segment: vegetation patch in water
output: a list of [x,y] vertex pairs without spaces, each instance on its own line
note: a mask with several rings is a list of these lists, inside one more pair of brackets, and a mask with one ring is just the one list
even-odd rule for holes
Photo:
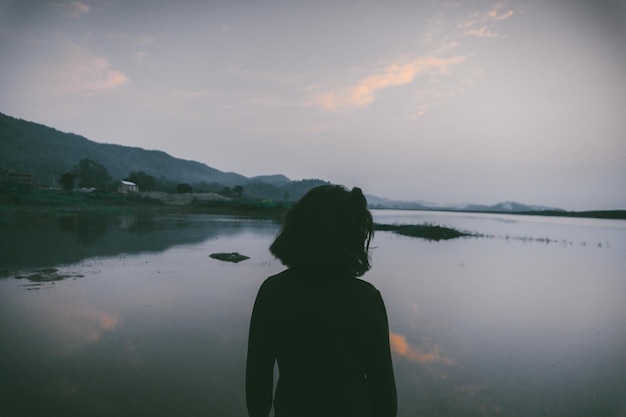
[[30,274],[26,275],[16,275],[14,279],[27,279],[28,281],[40,283],[43,282],[49,282],[60,281],[69,278],[80,278],[84,275],[76,274],[69,274],[60,272],[57,268],[46,268],[34,272]]
[[467,236],[475,236],[475,235],[454,229],[432,224],[425,223],[417,225],[410,224],[406,225],[390,224],[375,224],[374,226],[375,230],[386,231],[390,231],[401,235],[422,238],[435,241],[446,240]]

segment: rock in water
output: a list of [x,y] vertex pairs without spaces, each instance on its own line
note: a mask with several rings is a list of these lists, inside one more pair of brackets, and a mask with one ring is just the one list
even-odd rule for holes
[[229,262],[237,263],[244,260],[249,259],[249,257],[244,255],[242,255],[236,252],[232,252],[234,253],[216,253],[210,254],[210,257],[216,259],[224,261]]

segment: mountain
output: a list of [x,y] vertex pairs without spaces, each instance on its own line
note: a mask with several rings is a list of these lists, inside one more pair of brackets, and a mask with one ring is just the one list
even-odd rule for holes
[[283,175],[262,175],[249,178],[233,172],[224,172],[195,161],[179,159],[161,151],[119,145],[98,143],[76,134],[62,132],[50,127],[32,122],[14,118],[0,113],[0,174],[5,170],[33,174],[33,184],[46,187],[57,186],[61,175],[70,171],[83,159],[90,159],[105,167],[113,180],[117,181],[129,177],[129,173],[142,171],[158,180],[161,189],[172,190],[178,183],[187,183],[193,185],[193,190],[219,192],[227,196],[233,196],[233,188],[243,186],[243,195],[248,198],[282,200],[292,201],[298,199],[313,187],[329,183],[318,179],[306,179],[294,181]]
[[249,178],[239,174],[221,171],[198,162],[176,158],[164,152],[120,145],[96,143],[84,137],[70,133],[65,133],[43,125],[10,117],[0,112],[0,169],[5,169],[34,174],[34,184],[48,186],[57,185],[57,180],[62,174],[69,171],[82,159],[87,158],[95,161],[107,168],[110,175],[117,180],[125,178],[133,171],[142,171],[157,178],[162,178],[181,183],[216,183],[230,187],[247,183]]
[[464,204],[454,205],[444,205],[420,201],[409,201],[393,200],[372,196],[367,196],[369,204],[373,208],[395,209],[404,210],[419,210],[442,211],[479,212],[502,213],[519,213],[542,212],[548,211],[555,212],[563,212],[563,209],[551,207],[535,205],[529,205],[511,201],[503,202],[492,205]]
[[249,178],[249,181],[253,183],[265,183],[270,184],[276,186],[284,186],[292,182],[289,178],[284,175],[278,174],[280,175],[264,175],[252,177]]
[[[293,181],[283,175],[262,175],[249,178],[233,172],[224,172],[195,161],[180,159],[161,151],[119,145],[98,143],[76,134],[62,132],[50,127],[0,114],[0,173],[4,170],[33,174],[33,183],[42,186],[57,186],[61,175],[70,171],[83,159],[90,159],[105,167],[115,181],[129,177],[129,173],[142,171],[168,184],[187,183],[194,185],[194,190],[219,191],[226,187],[244,186],[244,197],[250,198],[294,201],[316,186],[330,183],[319,179],[308,179]],[[451,206],[439,205],[423,201],[401,201],[367,195],[370,208],[469,211],[480,211],[510,213],[540,211],[563,211],[548,207],[526,205],[514,202],[505,202],[490,206],[470,204]]]
[[370,207],[377,208],[407,210],[425,210],[475,212],[508,213],[523,213],[549,211],[556,212],[561,212],[565,210],[558,208],[535,205],[529,205],[511,201],[502,202],[492,205],[464,204],[451,205],[439,204],[423,201],[410,201],[394,200],[368,195],[367,197]]
[[462,211],[479,211],[500,212],[504,212],[508,213],[513,212],[523,212],[546,211],[563,211],[562,209],[551,207],[535,205],[529,205],[511,201],[503,202],[493,205],[489,206],[472,204],[462,206]]
[[369,195],[366,195],[367,200],[368,204],[371,208],[388,209],[411,210],[433,210],[439,208],[438,206],[433,203],[431,203],[420,201],[412,201],[396,200]]

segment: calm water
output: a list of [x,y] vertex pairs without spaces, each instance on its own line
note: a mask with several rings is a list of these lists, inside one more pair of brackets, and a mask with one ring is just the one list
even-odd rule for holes
[[[279,227],[275,222],[212,216],[128,216],[71,218],[0,226],[0,416],[245,416],[244,379],[248,319],[256,292],[263,279],[284,269],[266,250]],[[373,240],[373,269],[364,277],[380,288],[388,308],[401,416],[626,416],[626,221],[619,221],[397,211],[375,211],[377,223],[437,223],[485,235],[436,243],[379,231]],[[236,265],[209,258],[210,253],[237,251],[251,258]]]

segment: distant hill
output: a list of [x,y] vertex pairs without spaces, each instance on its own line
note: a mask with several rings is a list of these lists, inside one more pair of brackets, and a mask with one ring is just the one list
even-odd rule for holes
[[91,159],[106,167],[113,179],[119,180],[125,178],[133,171],[142,171],[157,178],[163,177],[173,181],[189,183],[217,183],[227,186],[240,185],[249,182],[246,177],[235,173],[223,172],[198,162],[176,158],[164,152],[111,144],[97,143],[79,135],[61,132],[55,129],[39,124],[14,118],[0,113],[0,169],[7,169],[20,172],[28,172],[34,174],[34,180],[37,185],[55,186],[60,175],[70,170],[83,158]]
[[[180,159],[161,151],[119,145],[98,143],[76,134],[62,132],[40,124],[11,117],[0,112],[0,169],[32,174],[34,183],[41,186],[57,186],[61,175],[71,170],[82,159],[88,158],[104,166],[114,180],[120,180],[128,177],[130,173],[140,171],[171,184],[182,183],[192,184],[195,191],[220,191],[224,187],[244,186],[244,197],[249,198],[294,201],[316,186],[329,183],[319,179],[309,179],[294,181],[283,175],[262,175],[249,178],[233,172],[224,172],[195,161]],[[548,207],[531,206],[513,202],[505,202],[490,206],[468,204],[455,206],[444,206],[421,201],[399,201],[368,195],[369,206],[373,208],[499,212],[506,213],[541,211],[562,211]]]
[[510,201],[502,202],[491,206],[479,205],[472,204],[463,206],[463,210],[470,211],[478,211],[501,212],[523,212],[546,211],[563,211],[562,209],[551,207],[535,205],[529,205]]
[[171,187],[179,183],[187,183],[193,185],[194,191],[209,191],[216,192],[225,191],[225,195],[230,195],[228,190],[241,185],[244,189],[243,196],[247,198],[270,199],[285,201],[292,201],[302,196],[311,188],[328,182],[317,179],[308,179],[293,181],[283,175],[263,175],[249,178],[233,172],[224,172],[195,161],[180,159],[158,150],[146,150],[141,148],[98,143],[76,134],[62,132],[44,125],[11,117],[0,113],[0,169],[32,174],[35,185],[56,187],[62,174],[69,172],[83,159],[90,159],[105,167],[113,180],[118,181],[128,177],[131,172],[143,171]]
[[250,182],[260,182],[270,184],[277,186],[284,186],[292,182],[289,178],[283,175],[279,174],[280,175],[264,175],[252,177],[248,178]]
[[529,205],[511,201],[498,203],[493,205],[463,204],[457,205],[444,205],[422,201],[409,201],[393,200],[372,196],[367,196],[369,204],[373,208],[397,209],[404,210],[434,210],[451,211],[474,212],[507,213],[517,213],[540,212],[550,211],[555,212],[563,212],[564,210],[552,207],[533,205]]

